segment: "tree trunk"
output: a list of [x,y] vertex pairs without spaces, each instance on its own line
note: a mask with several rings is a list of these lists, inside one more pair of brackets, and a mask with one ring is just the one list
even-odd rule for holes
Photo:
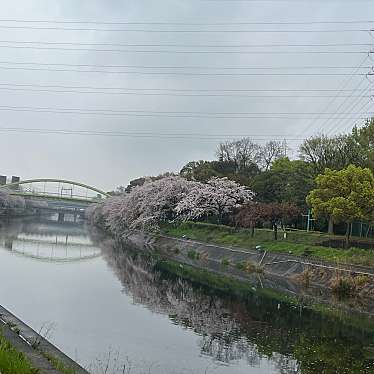
[[346,233],[345,237],[346,237],[345,247],[348,249],[350,246],[350,241],[351,227],[351,223],[349,222],[347,222],[347,226]]
[[278,237],[278,228],[276,223],[274,223],[273,226],[274,236],[274,240],[277,241]]
[[256,225],[252,224],[251,231],[251,238],[254,238],[255,234],[255,226]]
[[328,223],[328,234],[330,235],[334,235],[334,224],[333,219],[330,215]]
[[251,233],[251,237],[252,239],[255,235],[255,227],[256,223],[255,222],[251,222],[251,227],[250,225]]
[[221,209],[218,209],[218,224],[221,225],[222,225],[223,219],[223,213]]

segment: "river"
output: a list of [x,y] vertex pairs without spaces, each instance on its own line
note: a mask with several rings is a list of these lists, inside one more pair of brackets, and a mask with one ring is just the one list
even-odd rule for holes
[[348,321],[340,314],[326,314],[296,307],[254,293],[244,296],[211,290],[181,279],[156,266],[149,257],[124,248],[117,248],[111,239],[90,234],[83,224],[59,223],[52,218],[20,220],[2,224],[0,240],[0,303],[33,328],[43,334],[59,348],[93,373],[157,374],[200,373],[234,374],[263,373],[374,373],[374,333],[372,320],[360,318]]

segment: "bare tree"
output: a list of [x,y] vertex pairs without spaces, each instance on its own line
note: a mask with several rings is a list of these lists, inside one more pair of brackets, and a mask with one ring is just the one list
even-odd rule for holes
[[222,161],[234,162],[236,167],[236,171],[238,172],[249,167],[253,164],[258,164],[261,158],[261,147],[249,138],[247,137],[241,139],[229,142],[224,142],[219,144],[217,148],[216,154],[219,160]]
[[359,148],[352,137],[348,135],[341,135],[332,137],[328,137],[324,135],[319,136],[315,136],[305,140],[299,148],[301,159],[312,164],[314,166],[316,173],[322,173],[327,168],[335,170],[339,170],[344,168],[351,164],[354,164],[360,166],[363,164],[363,159]]
[[267,170],[269,169],[272,163],[273,162],[278,159],[284,156],[284,152],[285,146],[283,142],[277,141],[268,141],[261,149],[261,165],[262,169]]

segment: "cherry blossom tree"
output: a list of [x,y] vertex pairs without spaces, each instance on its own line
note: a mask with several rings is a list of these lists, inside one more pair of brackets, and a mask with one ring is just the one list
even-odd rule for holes
[[189,194],[196,184],[196,182],[192,182],[178,176],[170,176],[148,183],[143,186],[136,189],[130,196],[128,202],[130,209],[131,219],[130,217],[131,228],[157,228],[159,223],[172,220],[176,217],[175,209],[178,203]]
[[235,208],[252,200],[253,194],[249,189],[225,178],[212,178],[206,184],[194,181],[189,181],[179,176],[167,176],[157,180],[149,180],[141,186],[134,187],[131,192],[109,198],[101,204],[87,212],[89,220],[94,224],[104,226],[116,235],[121,235],[127,230],[138,229],[151,231],[157,230],[162,222],[172,221],[177,218],[186,219],[195,219],[210,216],[217,216],[220,222],[226,214],[232,213]]
[[103,225],[112,232],[120,235],[129,229],[157,230],[160,223],[172,220],[176,217],[175,209],[177,205],[196,185],[201,183],[186,180],[178,176],[167,176],[157,180],[148,180],[143,185],[133,188],[131,192],[110,198],[92,210],[87,213],[92,223]]
[[[125,195],[118,196],[116,195],[98,204],[92,205],[85,210],[85,216],[88,221],[90,225],[95,226],[106,228],[116,234],[118,228],[118,231],[122,223],[119,210],[122,208],[124,201],[126,197]],[[114,225],[115,220],[116,221],[116,225]],[[116,231],[114,228],[116,227]]]
[[217,217],[219,222],[222,223],[223,219],[226,214],[232,213],[234,209],[252,200],[253,198],[253,192],[233,181],[229,180],[226,178],[218,178],[214,177],[205,184],[198,183],[194,187],[177,205],[175,210],[181,219],[197,219],[202,217],[215,216]]

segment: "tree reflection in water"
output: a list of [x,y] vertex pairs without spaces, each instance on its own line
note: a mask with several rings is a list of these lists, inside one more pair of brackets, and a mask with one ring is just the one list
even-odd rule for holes
[[300,308],[251,292],[239,295],[231,294],[213,290],[182,279],[159,268],[156,260],[145,253],[136,252],[129,248],[122,249],[111,240],[101,241],[104,257],[122,283],[124,292],[132,296],[134,302],[141,304],[153,312],[167,314],[173,323],[194,331],[199,337],[200,354],[212,357],[214,361],[225,365],[243,359],[252,367],[259,366],[260,361],[265,358],[271,362],[276,372],[283,373],[374,373],[374,360],[371,346],[374,342],[373,324],[369,321],[361,326],[350,326],[337,318]]

